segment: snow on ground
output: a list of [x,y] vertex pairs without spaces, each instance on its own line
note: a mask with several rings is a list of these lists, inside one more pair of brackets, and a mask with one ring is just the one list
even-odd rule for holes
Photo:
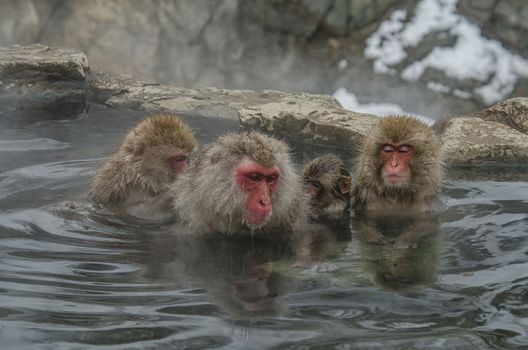
[[[389,19],[381,24],[377,31],[366,41],[367,46],[364,52],[366,57],[374,60],[374,70],[378,73],[396,74],[396,70],[392,67],[402,62],[407,56],[406,50],[419,45],[426,35],[444,32],[457,39],[453,47],[436,47],[421,60],[413,62],[402,70],[401,77],[409,81],[417,81],[428,67],[442,71],[449,77],[459,81],[472,80],[480,84],[475,89],[466,91],[460,89],[448,90],[453,94],[463,97],[468,97],[475,94],[481,97],[485,103],[492,104],[502,99],[509,94],[520,76],[528,77],[528,60],[507,50],[500,42],[483,37],[480,28],[458,13],[456,7],[458,0],[423,0],[418,3],[411,19],[405,10],[395,10]],[[438,82],[429,82],[427,86],[434,91],[445,90]]]
[[376,103],[360,104],[356,96],[352,92],[348,92],[345,88],[338,88],[332,96],[337,99],[345,109],[361,113],[367,113],[382,117],[393,114],[402,115],[400,114],[412,115],[423,121],[429,125],[433,124],[434,120],[424,116],[404,111],[399,105],[388,103]]

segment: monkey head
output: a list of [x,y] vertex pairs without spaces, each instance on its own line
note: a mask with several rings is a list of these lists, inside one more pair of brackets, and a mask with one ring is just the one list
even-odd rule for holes
[[189,156],[196,146],[192,132],[181,120],[173,116],[159,114],[144,119],[135,127],[127,133],[117,151],[105,161],[103,165],[97,172],[91,185],[90,197],[95,203],[107,206],[114,211],[124,215],[149,219],[162,216],[173,217],[174,213],[169,205],[171,200],[167,193],[169,184],[187,168]]
[[342,216],[349,207],[351,180],[351,176],[345,168],[343,162],[336,155],[328,154],[315,159],[304,167],[303,174],[303,179],[304,189],[310,198],[313,214],[330,218]]
[[197,145],[190,129],[179,118],[168,115],[157,115],[145,119],[134,128],[127,134],[121,147],[126,157],[133,163],[140,174],[157,177],[167,178],[170,182],[178,175],[187,169],[190,155]]
[[272,227],[282,227],[292,222],[301,209],[300,200],[302,196],[301,182],[291,163],[288,145],[272,137],[253,131],[223,135],[204,149],[183,175],[179,177],[173,187],[174,206],[181,218],[194,231],[217,231],[228,233],[248,230],[267,230]]
[[354,189],[355,202],[359,201],[363,203],[384,200],[400,203],[417,203],[436,196],[440,191],[443,173],[439,142],[432,129],[416,118],[408,116],[390,116],[381,119],[364,140],[356,166],[356,185]]

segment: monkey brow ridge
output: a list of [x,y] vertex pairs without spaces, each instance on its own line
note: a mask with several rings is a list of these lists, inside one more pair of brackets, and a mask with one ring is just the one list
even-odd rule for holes
[[372,137],[369,138],[371,147],[373,146],[372,141],[377,143],[375,144],[376,150],[371,150],[376,153],[378,146],[382,145],[385,142],[376,142],[381,139],[395,143],[405,141],[413,145],[417,152],[423,149],[435,149],[438,147],[437,142],[437,138],[433,131],[426,124],[415,117],[402,115],[403,116],[389,116],[382,119],[374,129],[371,135]]
[[282,153],[282,142],[257,132],[251,131],[250,132],[234,133],[226,135],[219,140],[228,150],[228,152],[242,156],[247,156],[261,165],[266,167],[270,167],[276,164],[277,161],[275,155],[277,153]]

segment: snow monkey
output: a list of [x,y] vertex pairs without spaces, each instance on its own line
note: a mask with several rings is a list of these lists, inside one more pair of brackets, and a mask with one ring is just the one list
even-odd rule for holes
[[291,162],[288,146],[283,142],[255,131],[247,131],[239,133],[230,133],[222,136],[205,148],[184,174],[178,178],[172,186],[172,192],[174,199],[174,208],[178,213],[183,224],[191,232],[217,232],[228,233],[253,232],[260,233],[278,230],[288,230],[305,213],[307,204],[302,188],[302,183]]
[[310,196],[313,218],[326,220],[339,219],[348,215],[349,204],[350,200],[351,177],[340,158],[331,154],[327,154],[315,159],[305,166],[303,172],[303,179],[305,191]]
[[387,236],[383,231],[391,231],[396,238],[396,246],[402,248],[417,245],[417,235],[432,231],[431,227],[437,220],[429,215],[439,202],[439,195],[441,191],[443,176],[443,165],[441,159],[439,142],[434,132],[424,123],[413,117],[407,116],[390,116],[380,120],[364,140],[355,169],[355,180],[352,192],[352,207],[363,225],[363,231],[369,241],[386,242]]
[[384,210],[392,208],[398,209],[402,207],[419,210],[428,209],[436,200],[441,190],[443,175],[443,168],[440,153],[440,144],[434,132],[424,123],[415,118],[408,116],[390,116],[382,119],[366,137],[356,164],[355,174],[356,178],[353,190],[353,207],[361,209],[375,209]]
[[103,165],[97,172],[91,186],[91,197],[94,202],[107,208],[121,215],[156,221],[164,220],[174,216],[174,212],[171,208],[171,200],[168,194],[168,186],[183,172],[187,169],[190,155],[197,145],[190,128],[177,117],[169,115],[160,114],[148,117],[128,132],[118,149]]

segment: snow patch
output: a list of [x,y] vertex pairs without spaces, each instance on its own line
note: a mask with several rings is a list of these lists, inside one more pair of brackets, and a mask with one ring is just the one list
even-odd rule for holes
[[451,91],[451,88],[447,86],[440,83],[430,81],[427,83],[427,87],[431,90],[437,92],[445,93]]
[[373,103],[361,104],[354,93],[348,92],[346,88],[341,87],[336,90],[333,95],[345,109],[356,112],[372,114],[376,116],[382,117],[390,115],[411,115],[416,117],[429,125],[433,125],[434,120],[428,117],[413,113],[408,112],[402,109],[400,105],[389,103]]
[[[528,60],[507,50],[500,42],[483,37],[480,28],[458,13],[456,7],[458,0],[422,0],[416,6],[414,14],[411,19],[405,10],[395,10],[388,20],[382,23],[376,32],[366,40],[365,57],[374,60],[374,72],[396,74],[394,66],[403,62],[407,55],[407,49],[418,46],[428,34],[446,33],[456,39],[455,44],[451,47],[436,47],[423,58],[408,65],[401,72],[401,78],[410,81],[417,81],[428,68],[442,71],[447,77],[460,81],[469,80],[480,85],[472,90],[453,89],[452,93],[458,96],[468,97],[475,94],[481,97],[485,103],[492,104],[504,98],[512,91],[519,77],[528,77]],[[438,86],[436,81],[427,86],[435,92]]]

